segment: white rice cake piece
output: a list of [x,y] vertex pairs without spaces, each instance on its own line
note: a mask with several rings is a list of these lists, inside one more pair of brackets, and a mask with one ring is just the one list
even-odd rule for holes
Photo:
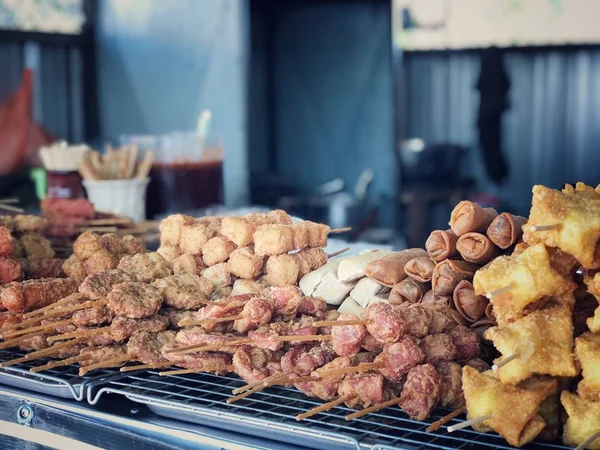
[[327,274],[332,273],[336,275],[339,265],[344,258],[337,259],[333,259],[329,261],[323,266],[310,272],[302,277],[299,282],[299,286],[305,296],[312,296],[319,285]]
[[356,284],[350,293],[351,297],[364,308],[366,308],[372,298],[376,295],[383,290],[384,286],[371,279],[367,277],[362,277]]
[[346,283],[339,281],[334,273],[330,272],[324,276],[321,282],[311,296],[318,298],[321,298],[331,305],[340,305],[354,286],[352,283]]
[[346,314],[353,314],[359,317],[363,317],[362,316],[364,309],[353,299],[351,297],[347,297],[338,308],[338,312]]

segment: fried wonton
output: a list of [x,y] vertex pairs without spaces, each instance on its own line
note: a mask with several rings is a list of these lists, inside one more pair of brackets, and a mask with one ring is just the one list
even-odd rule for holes
[[488,329],[485,333],[485,338],[492,341],[494,345],[502,355],[496,362],[517,353],[518,357],[501,367],[498,371],[499,377],[503,383],[516,384],[528,378],[534,374],[562,377],[573,377],[578,374],[573,351],[573,329],[571,313],[569,307],[558,306],[536,311],[512,323]]
[[[566,193],[537,185],[533,189],[533,195],[532,206],[528,223],[522,227],[524,232],[523,238],[525,242],[533,245],[541,242],[551,247],[557,247],[575,257],[585,268],[590,269],[600,268],[600,195],[591,195],[586,191]],[[558,227],[544,231],[536,231],[536,226],[554,226]]]
[[481,373],[466,365],[463,369],[463,390],[465,396],[468,418],[476,418],[486,416],[492,416],[482,423],[494,430],[505,438],[510,445],[520,447],[530,442],[538,436],[547,425],[540,412],[540,408],[543,401],[557,392],[558,388],[558,381],[548,378],[535,377],[518,386],[506,385],[496,378],[492,371]]
[[578,384],[578,391],[581,396],[594,401],[600,401],[600,334],[588,333],[581,334],[575,341],[575,352],[582,369],[583,380]]
[[494,260],[489,264],[475,273],[473,283],[476,294],[481,295],[493,294],[491,300],[494,310],[494,314],[499,324],[511,322],[522,317],[527,306],[545,297],[557,296],[575,290],[576,284],[561,275],[552,267],[549,253],[543,243],[528,248],[516,256],[502,256]]
[[[561,395],[561,402],[566,411],[568,418],[564,427],[563,440],[566,445],[577,446],[596,433],[600,430],[600,402],[596,402],[588,400],[567,391],[563,391]],[[587,449],[600,450],[600,439],[597,439],[586,446]]]

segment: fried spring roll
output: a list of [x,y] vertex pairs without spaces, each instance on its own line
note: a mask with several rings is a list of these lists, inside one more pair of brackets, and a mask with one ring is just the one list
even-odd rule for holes
[[407,263],[404,269],[405,273],[411,278],[419,282],[425,283],[430,281],[435,267],[435,262],[428,257],[418,257],[414,258]]
[[448,306],[450,306],[451,302],[451,297],[448,295],[442,295],[436,294],[432,291],[434,290],[430,290],[425,293],[421,302],[422,303],[436,302],[440,303],[444,303]]
[[406,278],[393,286],[389,296],[389,302],[392,304],[401,304],[405,302],[418,303],[422,301],[425,294],[429,289],[429,285],[417,281],[411,278]]
[[499,252],[499,250],[487,236],[483,234],[475,232],[470,232],[462,235],[457,242],[457,249],[461,255],[466,261],[483,265],[492,260]]
[[458,236],[462,235],[469,232],[485,232],[485,231],[493,220],[498,214],[493,208],[483,208],[474,202],[468,201],[461,201],[454,209],[451,214],[450,226],[453,232]]
[[432,289],[435,294],[444,295],[448,295],[452,294],[455,288],[461,280],[467,279],[471,279],[479,266],[476,264],[458,260],[445,260],[436,265],[432,278]]
[[526,217],[516,216],[506,212],[498,215],[491,223],[487,229],[486,234],[494,244],[502,249],[506,249],[515,243],[522,236],[522,227],[527,221]]
[[456,309],[468,322],[473,323],[485,316],[486,307],[488,306],[489,300],[484,296],[476,295],[472,283],[467,280],[462,280],[457,285],[453,293],[453,302]]
[[458,237],[452,230],[436,230],[431,233],[426,242],[425,246],[429,255],[434,261],[439,262],[458,254],[456,248],[456,244]]
[[404,269],[407,263],[411,260],[418,257],[427,257],[427,252],[419,248],[414,248],[392,253],[380,259],[370,262],[367,266],[365,272],[367,276],[385,286],[390,287],[403,280],[407,275]]

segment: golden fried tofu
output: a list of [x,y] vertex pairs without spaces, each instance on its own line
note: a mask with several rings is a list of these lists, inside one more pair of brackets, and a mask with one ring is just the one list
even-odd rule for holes
[[83,265],[88,275],[100,273],[108,270],[117,268],[119,262],[117,258],[105,249],[102,249],[95,252],[88,257],[83,263]]
[[[596,273],[593,277],[589,277],[585,279],[585,283],[588,289],[588,292],[594,296],[598,302],[600,304],[600,273]],[[592,332],[596,333],[600,333],[600,306],[595,310],[593,317],[588,318],[586,321],[587,326]]]
[[201,275],[202,270],[206,268],[204,264],[201,256],[187,254],[183,254],[175,259],[173,262],[173,272],[176,274],[184,274]]
[[210,239],[204,246],[202,250],[203,261],[208,267],[219,263],[225,262],[233,251],[237,248],[235,244],[224,236],[217,236]]
[[235,250],[230,254],[228,262],[227,262],[229,271],[234,275],[240,278],[251,280],[258,278],[263,271],[265,257],[256,255],[250,247],[243,247]]
[[179,244],[182,252],[187,254],[198,255],[202,254],[204,245],[212,238],[216,235],[216,230],[206,223],[194,222],[194,223],[183,226],[181,230],[181,238]]
[[[566,445],[577,446],[596,433],[600,430],[600,402],[596,402],[588,400],[564,390],[561,394],[561,402],[566,411],[568,418],[564,426],[563,441]],[[600,450],[600,438],[587,445],[586,449]]]
[[497,362],[518,352],[518,357],[501,367],[498,372],[500,380],[504,383],[516,384],[528,378],[534,374],[549,375],[560,377],[574,377],[578,374],[573,351],[573,326],[570,308],[557,306],[533,312],[514,322],[501,326],[489,328],[484,334],[485,338],[492,341],[494,345],[502,355]]
[[48,239],[35,232],[25,232],[19,237],[19,241],[22,246],[25,257],[52,258],[56,255]]
[[549,254],[544,244],[537,244],[526,249],[517,256],[502,256],[495,259],[489,264],[475,273],[473,284],[477,295],[487,295],[506,287],[511,287],[493,295],[491,299],[495,316],[499,324],[511,322],[523,316],[525,308],[530,304],[544,297],[549,297],[563,294],[576,289],[576,284],[562,276],[552,267]]
[[166,244],[161,244],[157,251],[165,260],[171,262],[178,258],[182,253],[179,246],[168,245]]
[[469,419],[487,416],[492,416],[483,422],[484,425],[494,430],[506,439],[510,445],[520,447],[530,442],[538,436],[547,425],[540,413],[540,408],[543,401],[557,392],[559,383],[555,380],[540,378],[533,378],[523,385],[515,386],[504,384],[494,376],[492,370],[482,373],[466,365],[463,369],[463,390]]
[[176,214],[169,216],[162,220],[159,226],[161,244],[174,245],[179,245],[182,232],[182,228],[186,225],[192,224],[194,222],[194,218],[189,216],[185,216],[181,214]]
[[124,256],[119,263],[118,268],[130,274],[139,282],[151,282],[157,279],[169,276],[173,274],[170,263],[163,258],[158,252],[151,252],[151,253],[131,255],[133,256]]
[[254,231],[259,223],[247,220],[246,218],[240,217],[223,217],[221,225],[221,234],[233,242],[239,247],[245,247],[252,243]]
[[294,255],[285,253],[280,255],[271,255],[268,259],[265,266],[266,280],[269,286],[277,286],[294,285],[297,283],[299,274],[299,266]]
[[255,253],[260,256],[267,255],[277,255],[286,253],[294,249],[294,235],[292,227],[288,225],[272,224],[265,225],[262,225],[257,228],[254,234]]
[[587,332],[575,339],[575,352],[582,369],[583,380],[578,384],[578,391],[581,396],[593,401],[600,401],[600,334],[595,334]]
[[86,231],[79,236],[75,241],[73,245],[73,251],[76,256],[81,260],[85,260],[91,256],[95,252],[100,250],[105,249],[105,244],[102,238],[99,234],[90,231]]
[[214,285],[215,290],[227,286],[231,286],[233,281],[230,272],[229,272],[227,263],[220,263],[214,265],[207,268],[202,271],[202,276],[210,281]]
[[258,282],[253,280],[241,279],[241,278],[234,281],[231,295],[252,294],[258,294],[262,292],[265,288],[265,286]]
[[[584,268],[591,269],[600,268],[600,197],[598,196],[568,194],[542,186],[536,185],[533,189],[533,195],[532,206],[528,223],[522,227],[524,232],[523,240],[532,245],[542,242],[548,246],[557,247],[575,257]],[[551,225],[559,225],[556,229],[544,231],[535,231],[535,226],[548,226]]]

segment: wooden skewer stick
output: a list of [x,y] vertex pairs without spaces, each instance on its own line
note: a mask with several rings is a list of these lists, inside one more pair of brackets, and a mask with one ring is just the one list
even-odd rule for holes
[[23,336],[5,341],[5,342],[0,343],[0,349],[10,348],[13,347],[17,346],[22,342],[34,337],[35,337],[47,334],[45,330],[33,333]]
[[72,298],[66,297],[65,297],[43,308],[38,309],[30,312],[23,315],[23,318],[27,318],[35,316],[39,314],[45,313],[46,311],[51,310],[65,303],[67,303],[72,300]]
[[351,249],[348,247],[342,249],[337,251],[330,254],[327,254],[328,259],[329,259],[344,253]]
[[380,410],[400,403],[401,399],[402,398],[398,397],[388,401],[378,404],[373,405],[369,407],[356,412],[345,416],[345,420],[348,421],[356,419],[363,416]]
[[35,373],[42,371],[49,370],[53,368],[60,367],[79,362],[89,359],[89,356],[76,355],[72,357],[57,361],[50,362],[44,365],[35,367],[30,369],[30,372]]
[[69,333],[65,333],[49,337],[47,342],[52,342],[65,340],[82,337],[88,337],[97,333],[101,333],[108,330],[108,327],[103,327],[99,328],[93,328],[85,330],[74,331]]
[[4,198],[0,199],[0,203],[7,204],[11,204],[20,203],[20,199],[18,198],[13,197],[11,198]]
[[539,231],[550,231],[558,229],[560,226],[560,224],[555,224],[551,225],[541,225],[535,226],[537,225],[532,226],[532,231],[536,232]]
[[2,329],[3,336],[9,336],[11,331],[16,330],[22,327],[27,325],[39,323],[40,321],[46,319],[44,318],[46,317],[43,316],[39,317],[35,317],[22,321],[18,323],[7,326]]
[[0,363],[0,367],[7,367],[13,365],[18,364],[40,358],[50,355],[58,351],[63,348],[71,346],[79,342],[78,340],[74,340],[55,345],[45,349],[43,349],[29,353],[22,357],[10,360]]
[[89,301],[76,305],[68,307],[60,307],[52,311],[44,313],[43,319],[50,317],[57,316],[68,313],[90,308],[104,306],[108,303],[108,300],[92,300],[94,301]]
[[114,217],[116,218],[98,219],[88,220],[86,225],[92,225],[96,226],[109,225],[130,224],[132,223],[132,219],[128,218]]
[[513,285],[511,282],[511,284],[495,290],[491,292],[486,294],[486,298],[491,299],[495,296],[509,291],[513,289]]
[[292,342],[300,342],[321,341],[327,341],[332,340],[332,335],[291,335],[289,336],[273,336],[273,341]]
[[317,369],[315,372],[320,378],[338,376],[349,374],[353,374],[365,372],[371,370],[378,369],[384,367],[384,363],[380,362],[374,362],[372,363],[362,363],[355,366],[348,367],[335,369]]
[[46,330],[50,330],[61,326],[71,324],[71,319],[67,320],[59,321],[48,324],[23,329],[14,331],[7,333],[3,333],[2,336],[3,338],[10,337],[15,337],[33,332],[41,331]]
[[486,415],[480,417],[467,420],[456,425],[454,425],[447,427],[447,432],[451,433],[460,429],[466,428],[473,425],[476,425],[492,418],[492,415]]
[[244,392],[257,386],[263,385],[266,381],[267,383],[271,381],[282,377],[282,373],[277,373],[267,377],[260,381],[255,383],[250,383],[246,385],[236,389],[232,390],[232,394],[235,395]]
[[355,396],[344,396],[332,401],[323,404],[310,410],[296,416],[296,420],[300,421],[317,414],[321,412],[329,411],[331,409],[355,398]]
[[131,366],[123,367],[119,370],[122,372],[127,372],[145,369],[150,369],[167,368],[173,366],[173,362],[163,362],[165,363],[160,363],[144,364]]
[[352,227],[345,227],[341,228],[333,229],[329,230],[328,234],[339,234],[348,232],[352,230]]
[[[185,374],[206,372],[208,371],[202,368],[191,368],[189,369],[182,369],[163,372],[159,372],[159,376],[171,376]],[[227,366],[222,368],[222,371],[231,371],[233,367]],[[217,373],[221,372],[221,368],[213,371]]]
[[583,450],[587,448],[589,444],[590,444],[597,439],[600,438],[600,430],[593,434],[588,438],[576,447],[575,448],[574,450]]
[[123,363],[131,360],[130,356],[126,354],[124,355],[103,361],[91,365],[85,366],[80,368],[79,372],[79,376],[82,376],[86,374],[91,371],[102,368],[106,368],[115,367]]
[[24,209],[6,204],[4,203],[0,203],[0,210],[5,210],[20,213],[24,213]]
[[166,350],[165,353],[174,354],[183,354],[200,352],[209,351],[217,351],[224,347],[228,347],[236,345],[244,345],[252,342],[252,339],[248,338],[239,339],[228,341],[222,341],[217,343],[211,344],[199,344],[176,348]]
[[312,327],[327,327],[334,326],[357,325],[367,325],[370,321],[357,319],[358,320],[337,320],[321,321],[313,322]]
[[239,400],[247,397],[253,394],[254,393],[261,391],[267,388],[264,384],[260,384],[244,392],[233,397],[227,399],[226,402],[228,403],[232,403]]
[[105,227],[99,226],[85,226],[78,229],[82,232],[83,232],[87,231],[99,233],[114,233],[118,231],[118,227],[114,226],[103,226]]
[[492,370],[495,372],[499,370],[502,367],[515,359],[519,358],[520,354],[519,352],[516,352],[500,360],[492,366]]
[[233,316],[228,316],[217,318],[210,318],[199,320],[193,322],[192,325],[201,325],[205,323],[216,323],[232,321],[238,320],[243,318],[244,316],[240,314]]
[[450,413],[438,420],[434,422],[428,427],[426,428],[425,432],[434,432],[438,430],[442,426],[449,422],[451,420],[466,412],[467,411],[466,406],[463,406]]

